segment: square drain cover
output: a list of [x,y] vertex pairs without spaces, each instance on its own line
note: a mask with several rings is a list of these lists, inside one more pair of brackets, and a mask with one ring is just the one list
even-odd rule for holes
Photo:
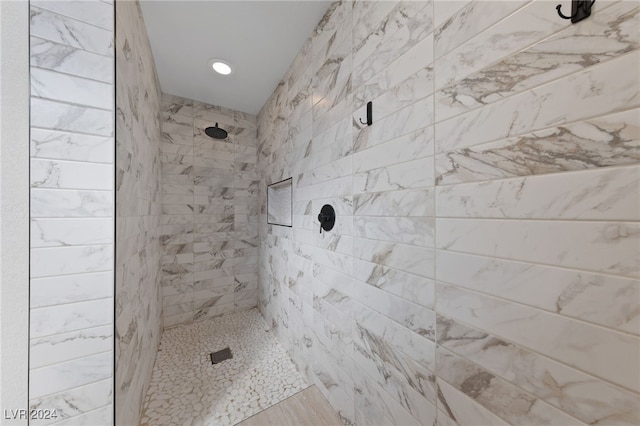
[[230,359],[233,357],[229,347],[228,347],[219,351],[211,353],[210,356],[212,364],[216,364],[228,359]]

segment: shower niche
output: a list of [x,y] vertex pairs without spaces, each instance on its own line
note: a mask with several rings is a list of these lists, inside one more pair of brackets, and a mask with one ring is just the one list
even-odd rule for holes
[[271,225],[275,225],[288,227],[292,227],[292,178],[288,178],[274,183],[267,186],[267,223]]

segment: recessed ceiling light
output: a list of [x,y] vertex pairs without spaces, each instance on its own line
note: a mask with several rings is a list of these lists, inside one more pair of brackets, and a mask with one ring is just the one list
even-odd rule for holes
[[209,64],[212,68],[212,69],[218,73],[223,75],[227,75],[231,74],[232,70],[232,69],[229,63],[223,60],[219,59],[211,59],[210,61],[209,59]]

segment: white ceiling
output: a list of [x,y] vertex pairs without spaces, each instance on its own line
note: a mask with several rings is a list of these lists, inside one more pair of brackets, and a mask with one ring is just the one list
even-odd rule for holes
[[[180,96],[256,115],[271,94],[295,57],[327,9],[331,1],[158,1],[142,0],[141,6],[163,92]],[[222,58],[233,65],[232,75],[222,76],[212,71],[208,64],[210,58]]]

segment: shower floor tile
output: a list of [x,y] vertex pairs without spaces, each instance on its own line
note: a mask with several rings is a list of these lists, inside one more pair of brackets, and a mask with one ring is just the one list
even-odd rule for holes
[[[164,330],[145,401],[141,422],[141,426],[180,425],[233,425],[279,402],[309,386],[302,374],[298,371],[257,310],[245,311],[226,315],[213,319]],[[234,357],[212,366],[210,353],[229,347]]]

